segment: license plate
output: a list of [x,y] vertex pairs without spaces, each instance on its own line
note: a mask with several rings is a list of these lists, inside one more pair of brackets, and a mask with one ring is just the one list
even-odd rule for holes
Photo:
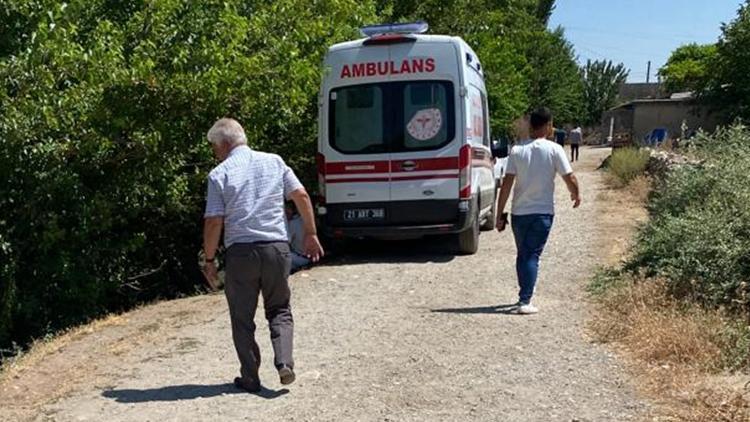
[[384,209],[380,208],[376,209],[354,209],[344,210],[344,219],[348,221],[371,220],[380,220],[385,218],[385,214]]

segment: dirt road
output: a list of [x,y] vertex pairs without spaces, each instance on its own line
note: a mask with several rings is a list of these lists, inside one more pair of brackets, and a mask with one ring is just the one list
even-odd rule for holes
[[558,215],[543,261],[536,301],[542,312],[532,317],[509,314],[500,305],[515,302],[514,248],[511,233],[483,232],[479,251],[475,256],[459,257],[441,254],[437,242],[381,243],[292,278],[296,332],[297,382],[283,391],[272,367],[267,329],[258,312],[261,348],[266,352],[261,375],[267,388],[259,397],[239,392],[229,384],[239,368],[231,343],[228,313],[223,295],[217,294],[157,304],[97,324],[51,343],[28,358],[21,370],[12,370],[0,386],[0,420],[26,419],[44,421],[187,421],[191,420],[398,421],[516,420],[521,421],[620,421],[640,418],[647,410],[613,355],[603,347],[590,343],[584,334],[585,308],[583,286],[600,260],[597,238],[604,236],[597,218],[597,199],[602,180],[594,169],[609,152],[603,149],[585,149],[576,167],[583,187],[584,206],[572,211],[563,184],[558,182]]

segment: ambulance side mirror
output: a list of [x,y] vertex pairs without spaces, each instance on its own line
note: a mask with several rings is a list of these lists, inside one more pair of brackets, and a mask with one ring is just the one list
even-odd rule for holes
[[509,151],[508,140],[503,139],[493,142],[491,150],[493,158],[505,158],[509,156]]

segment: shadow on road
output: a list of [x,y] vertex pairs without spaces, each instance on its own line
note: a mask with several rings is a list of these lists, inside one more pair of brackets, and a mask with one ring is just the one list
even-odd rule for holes
[[[167,401],[192,400],[198,398],[207,398],[231,394],[250,394],[237,388],[231,382],[226,384],[206,385],[178,385],[139,390],[140,389],[113,389],[102,392],[102,396],[113,399],[120,403],[137,403]],[[267,399],[274,399],[289,393],[289,389],[275,390],[268,389],[264,387],[259,393],[254,393],[254,395]]]
[[455,308],[431,309],[431,312],[436,313],[469,314],[495,314],[518,315],[517,311],[518,307],[516,303],[511,304],[505,304],[490,306],[479,307]]
[[379,240],[373,239],[347,240],[332,246],[329,256],[321,266],[333,266],[380,263],[446,263],[452,261],[456,256],[454,252],[455,248],[450,242],[450,238],[438,237],[426,237],[421,239],[407,240]]

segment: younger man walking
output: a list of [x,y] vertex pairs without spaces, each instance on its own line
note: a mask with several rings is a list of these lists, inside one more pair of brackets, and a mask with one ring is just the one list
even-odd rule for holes
[[514,144],[508,160],[506,171],[499,196],[497,230],[503,232],[507,223],[507,216],[504,212],[511,190],[515,183],[511,224],[517,248],[516,266],[519,288],[518,314],[533,314],[539,311],[531,302],[537,279],[539,261],[553,223],[554,215],[554,198],[555,186],[554,181],[556,174],[560,174],[565,182],[570,193],[574,208],[578,207],[581,202],[578,183],[564,150],[560,145],[547,139],[553,135],[553,124],[551,112],[544,107],[532,113],[530,117],[531,139]]

